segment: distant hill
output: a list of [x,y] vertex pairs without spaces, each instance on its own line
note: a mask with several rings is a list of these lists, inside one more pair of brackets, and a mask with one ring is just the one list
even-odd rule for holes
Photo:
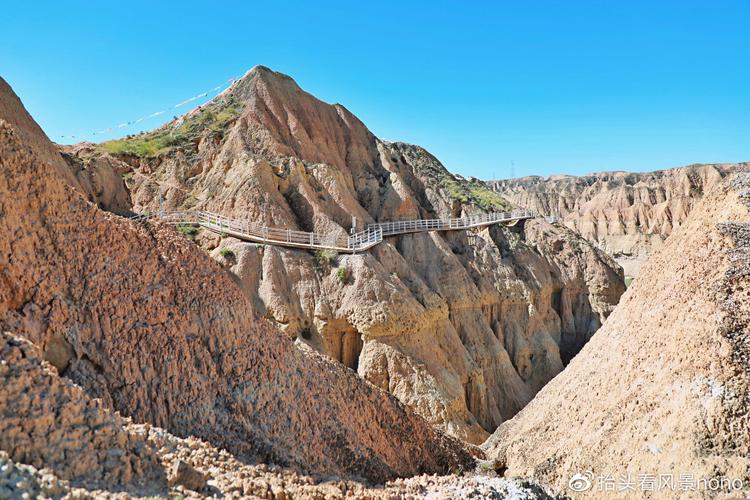
[[580,176],[561,175],[548,177],[533,176],[487,182],[490,188],[515,204],[545,215],[558,215],[565,225],[573,229],[612,255],[624,269],[626,275],[636,276],[649,255],[662,246],[666,237],[685,220],[692,208],[704,193],[729,173],[750,166],[750,163],[697,165],[643,173],[617,172],[604,172]]

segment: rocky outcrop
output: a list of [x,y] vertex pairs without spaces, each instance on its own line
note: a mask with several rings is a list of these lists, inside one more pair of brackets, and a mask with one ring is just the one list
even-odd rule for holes
[[82,189],[75,176],[61,156],[57,148],[48,138],[39,126],[26,111],[18,97],[4,79],[0,77],[0,118],[13,126],[17,134],[26,147],[30,148],[38,158],[54,170],[58,177],[62,179],[71,186]]
[[528,208],[546,216],[558,216],[563,223],[611,254],[624,269],[627,276],[636,276],[649,255],[660,248],[672,231],[685,221],[692,208],[708,190],[730,172],[749,164],[713,164],[691,166],[645,173],[615,172],[604,172],[577,177],[573,176],[529,177],[487,182],[491,188],[517,205]]
[[[549,495],[540,485],[526,480],[506,479],[487,469],[467,470],[455,469],[454,474],[441,476],[426,474],[405,479],[396,479],[378,487],[332,476],[321,482],[292,470],[273,465],[244,463],[226,451],[215,448],[208,443],[194,438],[179,438],[155,427],[129,424],[125,428],[128,432],[141,437],[157,452],[164,469],[171,469],[180,464],[189,467],[200,474],[210,472],[210,477],[199,491],[189,489],[180,484],[159,490],[149,498],[178,498],[197,499],[209,497],[228,498],[291,498],[307,500],[328,499],[362,500],[432,498],[512,498],[522,500],[561,498]],[[5,451],[0,450],[0,498],[38,498],[42,500],[79,498],[84,499],[102,499],[143,498],[155,490],[123,490],[78,486],[58,477],[54,471],[14,462]]]
[[70,146],[60,146],[61,153],[71,171],[77,180],[79,188],[86,196],[88,200],[104,210],[125,216],[131,212],[132,204],[126,184],[128,179],[129,165],[107,154],[100,154],[93,144],[82,143]]
[[[636,480],[636,494],[641,488],[640,477],[670,475],[683,485],[672,490],[662,486],[657,497],[714,497],[705,481],[713,480],[716,489],[726,492],[730,480],[745,480],[750,461],[750,442],[748,428],[748,344],[750,326],[750,229],[748,225],[750,198],[750,175],[741,172],[714,186],[666,241],[665,246],[648,260],[639,276],[605,324],[562,373],[540,391],[531,403],[511,420],[501,425],[484,446],[489,455],[506,464],[510,475],[529,475],[563,490],[572,474],[590,471],[594,477],[628,475]],[[595,499],[603,494],[596,479],[588,493]],[[693,481],[697,491],[685,490]]]
[[54,471],[57,476],[70,480],[72,484],[92,488],[101,486],[142,488],[150,483],[165,482],[164,475],[154,450],[147,446],[143,438],[124,431],[125,422],[117,415],[112,415],[99,401],[88,398],[82,390],[70,382],[60,379],[52,368],[42,362],[42,353],[28,341],[7,333],[0,333],[0,449],[9,451],[11,460],[40,468],[45,467]]
[[185,461],[178,460],[174,462],[169,474],[169,486],[181,486],[187,489],[200,492],[207,485],[207,477]]
[[[444,436],[394,398],[316,353],[300,351],[287,337],[264,321],[255,318],[251,303],[224,269],[167,225],[142,226],[100,210],[62,179],[60,172],[26,145],[15,127],[0,118],[0,330],[21,335],[33,342],[65,377],[80,385],[90,397],[100,398],[106,408],[116,410],[136,421],[156,424],[180,435],[195,435],[236,454],[241,460],[274,462],[313,474],[363,478],[373,481],[470,464],[472,460],[457,441]],[[30,439],[22,423],[15,421],[19,439]],[[31,142],[44,149],[45,137],[36,135]],[[27,113],[19,106],[11,112],[16,118]],[[3,102],[11,102],[16,96],[3,96]]]
[[[349,367],[376,386],[390,392],[433,423],[466,440],[479,443],[499,424],[517,413],[544,384],[557,374],[611,312],[624,289],[621,271],[611,259],[567,229],[536,220],[513,227],[496,226],[472,232],[426,233],[393,237],[365,254],[341,256],[244,243],[182,228],[233,273],[253,308],[302,344],[306,344]],[[418,146],[380,141],[344,106],[326,104],[301,90],[290,77],[257,66],[216,100],[152,132],[100,145],[100,151],[131,164],[129,191],[136,211],[156,211],[161,196],[168,208],[199,208],[280,227],[344,235],[351,230],[375,221],[456,216],[507,209],[510,204],[480,182],[451,175],[436,158]]]
[[69,483],[62,481],[50,471],[44,469],[40,470],[28,464],[18,464],[11,460],[7,452],[0,450],[0,498],[32,498],[45,500],[62,498],[70,492],[70,487]]
[[[131,426],[135,432],[143,434],[154,447],[160,450],[165,469],[172,469],[179,461],[187,464],[210,477],[201,493],[221,497],[257,498],[344,499],[365,500],[431,498],[499,498],[538,499],[554,498],[538,485],[530,481],[504,478],[487,468],[466,469],[456,468],[448,475],[441,476],[424,474],[409,478],[397,479],[376,487],[338,477],[332,476],[321,482],[291,470],[270,464],[246,464],[230,454],[198,439],[193,438],[181,439],[155,427]],[[194,492],[183,488],[174,488],[169,492],[189,498],[198,497]]]
[[51,499],[74,498],[174,498],[234,497],[273,498],[354,498],[358,499],[403,498],[431,495],[440,497],[473,496],[500,498],[513,494],[515,498],[550,498],[541,487],[524,480],[509,480],[498,477],[490,467],[474,469],[457,463],[450,476],[423,475],[394,481],[380,487],[373,487],[351,479],[329,476],[323,481],[277,465],[253,464],[195,437],[179,438],[159,428],[145,424],[135,424],[104,407],[99,400],[92,400],[81,388],[58,376],[55,369],[42,360],[40,351],[27,339],[0,332],[0,498],[32,498]]

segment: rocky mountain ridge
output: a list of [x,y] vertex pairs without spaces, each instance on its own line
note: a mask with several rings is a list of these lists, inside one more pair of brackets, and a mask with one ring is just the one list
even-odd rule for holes
[[[623,296],[623,273],[610,256],[569,228],[539,220],[466,232],[424,233],[390,238],[370,252],[347,256],[250,244],[191,227],[129,221],[114,214],[170,208],[203,208],[291,228],[348,233],[354,213],[359,224],[388,219],[461,215],[505,208],[509,202],[480,182],[454,176],[419,146],[380,141],[343,107],[319,102],[286,77],[260,66],[216,101],[151,132],[104,144],[63,146],[61,157],[6,84],[0,81],[0,497],[126,498],[132,496],[315,498],[513,497],[549,498],[549,492],[522,477],[569,494],[573,473],[592,478],[583,496],[609,497],[596,477],[635,477],[635,489],[644,476],[743,481],[735,491],[723,486],[719,497],[747,493],[750,448],[747,400],[750,321],[750,173],[704,170],[687,176],[702,186],[700,196],[678,174],[669,182],[691,199],[689,211],[645,265],[643,273]],[[701,498],[718,496],[704,486],[688,491],[679,485],[642,496]],[[473,443],[491,434],[479,449],[443,434],[436,426]],[[659,208],[671,222],[678,202]]]
[[602,172],[578,177],[565,175],[545,177],[534,176],[487,182],[489,187],[512,202],[546,216],[556,216],[566,225],[594,243],[614,257],[625,270],[625,274],[634,277],[651,254],[658,250],[669,235],[686,220],[692,208],[704,194],[731,172],[747,167],[750,163],[730,164],[699,164],[678,168],[641,173],[625,172]]
[[[432,422],[461,438],[478,444],[500,423],[515,414],[588,340],[612,310],[624,288],[621,271],[611,259],[568,230],[535,219],[515,228],[496,226],[472,232],[428,233],[398,236],[364,254],[339,256],[244,243],[188,228],[182,229],[232,272],[256,310],[302,344],[306,344],[353,369],[372,384],[390,392]],[[290,77],[257,66],[213,103],[197,109],[155,131],[99,145],[81,145],[73,153],[76,168],[119,162],[115,169],[124,173],[134,211],[158,211],[160,197],[168,208],[198,208],[279,227],[346,235],[355,216],[359,225],[382,220],[446,217],[508,208],[510,204],[478,181],[467,181],[449,173],[435,158],[419,146],[381,141],[343,106],[326,104],[300,89]]]
[[[320,479],[331,475],[373,482],[473,465],[472,458],[459,441],[445,436],[390,395],[366,383],[350,371],[312,351],[300,349],[257,313],[229,273],[166,224],[141,225],[101,210],[86,200],[73,176],[64,175],[43,155],[54,148],[38,128],[19,129],[33,121],[16,97],[2,81],[0,129],[0,326],[2,337],[0,367],[0,446],[13,461],[49,467],[62,478],[83,486],[105,479],[109,488],[141,491],[140,479],[165,492],[165,473],[156,451],[126,430],[116,411],[138,422],[159,426],[177,435],[198,437],[248,463],[274,463]],[[81,388],[59,382],[60,374]],[[29,349],[18,338],[33,343]]]

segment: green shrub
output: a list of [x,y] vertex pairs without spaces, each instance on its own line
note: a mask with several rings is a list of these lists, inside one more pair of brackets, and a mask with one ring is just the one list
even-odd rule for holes
[[195,225],[189,224],[177,224],[176,228],[179,232],[188,237],[193,238],[198,234],[199,230]]
[[348,268],[344,266],[340,267],[336,270],[336,275],[338,279],[341,283],[345,283],[348,281],[349,273]]
[[486,461],[488,462],[480,462],[479,465],[479,469],[484,472],[487,472],[495,470],[494,469],[493,463],[490,461]]
[[222,248],[219,252],[220,255],[225,258],[229,258],[234,257],[234,253],[231,249],[224,247],[226,248]]
[[337,251],[330,249],[317,249],[314,254],[315,263],[319,266],[330,265],[335,261],[338,256]]

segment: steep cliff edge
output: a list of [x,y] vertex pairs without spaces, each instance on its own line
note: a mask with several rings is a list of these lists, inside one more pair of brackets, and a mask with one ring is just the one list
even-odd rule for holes
[[645,173],[615,172],[604,172],[577,177],[573,176],[529,177],[487,182],[489,187],[514,203],[546,216],[558,216],[563,223],[611,254],[624,269],[626,275],[635,277],[650,254],[660,249],[664,241],[687,217],[692,208],[706,192],[729,173],[749,165],[749,163],[697,165]]
[[[377,481],[471,464],[471,458],[456,440],[446,437],[390,395],[366,383],[346,369],[313,352],[303,351],[267,322],[256,319],[250,302],[226,271],[168,226],[143,226],[102,211],[89,203],[45,155],[55,150],[38,128],[27,126],[23,133],[0,117],[0,328],[32,341],[62,375],[84,388],[88,396],[100,398],[107,409],[118,411],[136,421],[159,425],[181,436],[195,435],[247,462],[275,462],[318,476],[336,475]],[[23,447],[7,443],[14,435],[5,433],[0,442],[25,460],[24,447],[40,446],[42,437],[54,443],[55,435],[35,437],[37,429],[59,433],[48,412],[33,418],[10,415],[3,426],[26,438]],[[34,124],[15,95],[2,95],[2,102],[16,104],[4,109],[16,123]],[[41,402],[0,407],[3,412],[46,407]],[[16,358],[3,354],[0,373],[7,378]],[[114,462],[130,460],[130,451],[113,449]],[[72,463],[58,469],[74,480],[77,469]],[[122,447],[128,440],[115,435],[111,438]],[[21,400],[35,392],[20,388]],[[2,391],[13,390],[15,382],[3,385]],[[55,459],[50,450],[44,450],[50,463]],[[104,436],[95,448],[108,445]],[[74,406],[70,417],[80,419]]]
[[[253,307],[292,337],[343,363],[377,386],[390,392],[430,421],[467,441],[480,442],[498,425],[515,414],[581,348],[611,312],[624,289],[622,272],[614,261],[569,230],[536,220],[512,228],[495,226],[472,232],[425,233],[393,237],[365,254],[341,256],[243,243],[188,228],[180,228],[232,271]],[[358,228],[375,221],[458,216],[464,214],[508,209],[509,203],[478,181],[469,181],[449,173],[437,159],[418,146],[381,141],[342,105],[328,105],[300,89],[290,77],[257,66],[216,100],[152,132],[78,149],[77,159],[107,158],[129,164],[127,184],[135,211],[156,211],[161,197],[166,208],[198,208],[285,228],[348,234],[355,216]]]
[[[650,475],[670,475],[685,486],[684,476],[693,481],[719,479],[747,481],[747,471],[750,466],[750,444],[748,424],[748,341],[750,337],[750,226],[750,175],[740,172],[716,185],[699,201],[681,226],[667,239],[664,248],[651,257],[604,326],[560,375],[541,390],[530,404],[510,421],[503,424],[484,445],[487,452],[507,464],[509,474],[528,474],[564,490],[571,475],[591,471],[595,477],[628,475],[638,481]],[[672,491],[663,486],[658,497],[713,496],[704,483],[698,494],[679,488]],[[595,497],[602,494],[595,480],[590,493]]]

